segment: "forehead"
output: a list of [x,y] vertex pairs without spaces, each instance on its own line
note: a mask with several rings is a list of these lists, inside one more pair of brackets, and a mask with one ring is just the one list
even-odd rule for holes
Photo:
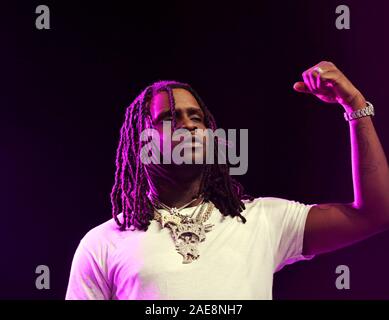
[[[198,107],[200,110],[200,107],[196,99],[190,92],[185,89],[179,88],[173,88],[173,95],[175,103],[175,109],[178,111],[182,111],[187,108],[194,107]],[[152,118],[154,118],[163,111],[166,111],[170,109],[168,96],[167,92],[163,91],[157,94],[151,99],[150,106],[150,111]]]

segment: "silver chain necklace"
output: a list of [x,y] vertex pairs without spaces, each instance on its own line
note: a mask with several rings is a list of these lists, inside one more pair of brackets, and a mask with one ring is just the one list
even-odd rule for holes
[[[205,202],[201,194],[202,201],[196,207],[190,216],[180,214],[180,211],[185,208],[199,198],[195,198],[180,208],[172,207],[172,208],[164,204],[155,198],[149,199],[154,203],[155,214],[154,219],[161,223],[162,228],[167,227],[171,230],[176,249],[183,257],[183,264],[191,263],[191,262],[199,258],[198,245],[201,242],[205,240],[205,233],[212,230],[213,224],[203,224],[209,217],[215,205],[211,202]],[[157,204],[168,212],[161,212],[155,208]],[[193,218],[194,214],[199,208],[200,212]],[[206,213],[203,215],[205,207],[207,208]]]

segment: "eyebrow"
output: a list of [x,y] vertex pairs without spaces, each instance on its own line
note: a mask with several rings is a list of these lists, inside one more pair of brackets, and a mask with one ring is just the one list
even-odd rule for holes
[[[203,117],[204,117],[204,113],[202,109],[198,107],[191,106],[187,108],[185,108],[186,111],[190,116],[194,114],[197,114]],[[167,110],[163,111],[157,115],[156,120],[155,118],[155,123],[157,123],[166,116],[171,116],[171,113],[170,108]],[[176,110],[176,112],[178,115],[182,113],[181,109]]]

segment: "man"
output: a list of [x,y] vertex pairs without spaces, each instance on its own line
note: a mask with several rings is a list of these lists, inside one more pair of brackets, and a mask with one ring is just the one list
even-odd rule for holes
[[[198,149],[196,133],[201,129],[216,129],[214,118],[196,92],[188,85],[172,81],[160,81],[146,88],[127,109],[117,152],[115,182],[112,192],[113,218],[88,232],[81,241],[73,259],[66,299],[272,299],[272,275],[285,265],[352,244],[389,228],[389,177],[388,164],[371,120],[373,109],[363,96],[333,63],[324,61],[302,73],[303,81],[295,82],[294,89],[299,92],[309,93],[328,103],[339,103],[353,119],[347,118],[350,127],[352,151],[352,167],[355,200],[351,203],[303,204],[296,201],[270,197],[255,198],[244,194],[242,186],[228,174],[228,164],[144,164],[141,159],[141,151],[145,144],[140,138],[141,132],[150,127],[159,133],[162,144],[172,137],[163,130],[163,121],[171,121],[173,130],[185,129],[194,134],[195,142],[189,145],[194,158],[204,156],[202,148]],[[165,155],[167,148],[162,147],[159,156]],[[171,149],[178,145],[172,142]]]

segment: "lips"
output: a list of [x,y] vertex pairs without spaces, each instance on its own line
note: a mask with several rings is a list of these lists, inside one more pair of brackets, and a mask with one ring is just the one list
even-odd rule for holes
[[191,137],[187,138],[184,139],[182,143],[186,146],[197,147],[202,147],[203,143],[202,138],[200,136],[192,135]]

